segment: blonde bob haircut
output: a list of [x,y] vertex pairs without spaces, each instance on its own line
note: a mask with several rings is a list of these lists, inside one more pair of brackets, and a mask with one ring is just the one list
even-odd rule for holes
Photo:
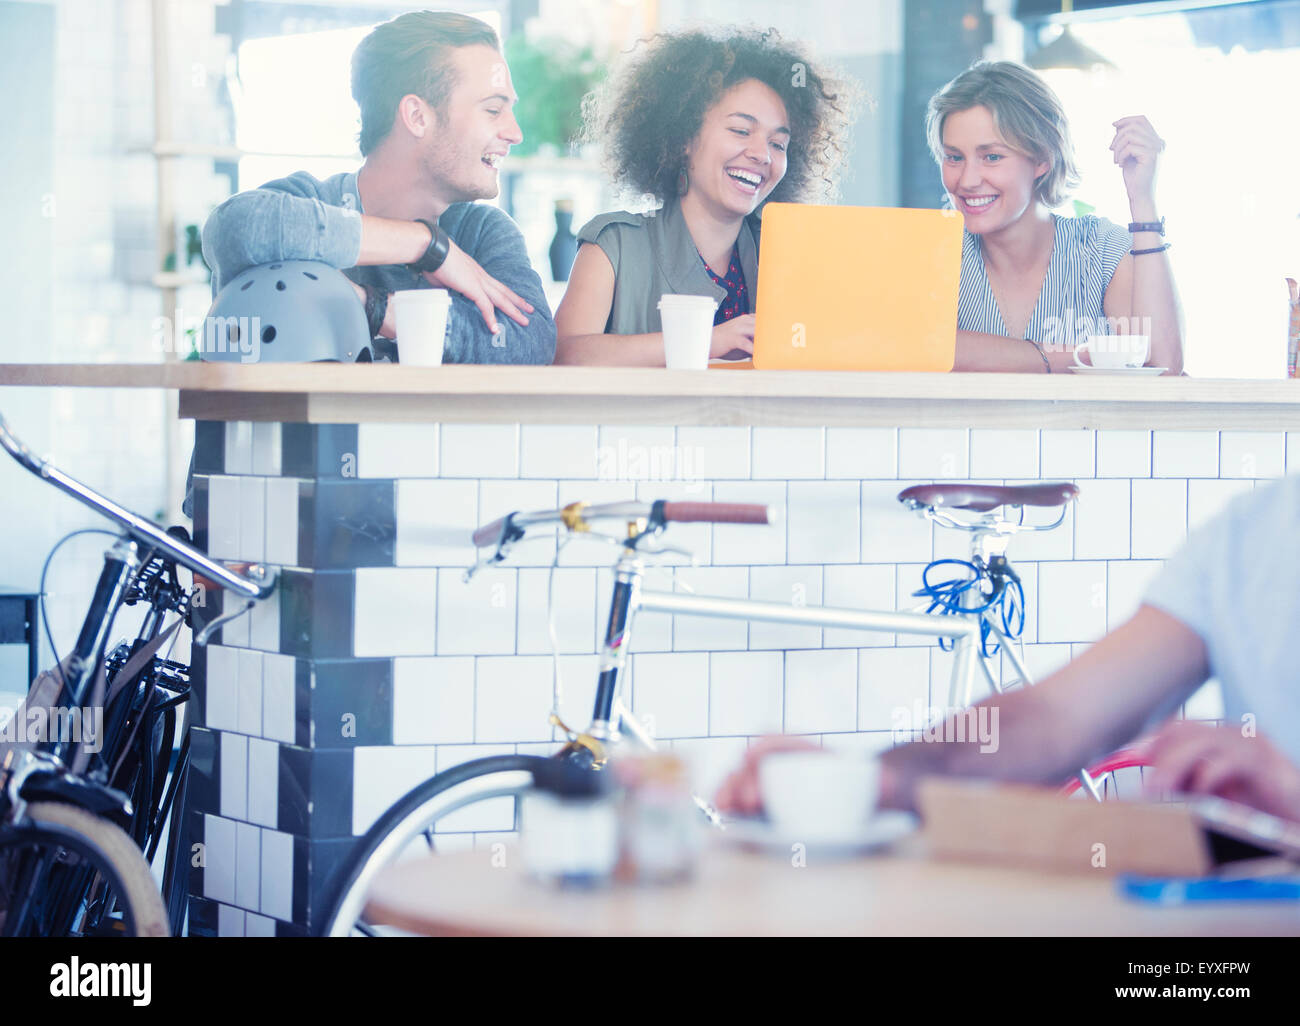
[[1009,61],[979,61],[951,81],[930,98],[926,121],[928,142],[936,161],[942,163],[944,156],[942,133],[944,122],[948,115],[981,106],[989,110],[999,133],[1010,145],[1038,161],[1048,161],[1049,169],[1035,182],[1035,196],[1050,209],[1059,206],[1080,182],[1067,120],[1060,100],[1042,78],[1025,66]]

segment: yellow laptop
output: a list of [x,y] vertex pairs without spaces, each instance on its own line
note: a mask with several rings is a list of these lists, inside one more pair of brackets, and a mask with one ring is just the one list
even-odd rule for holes
[[770,203],[763,213],[753,366],[758,369],[897,371],[951,371],[954,362],[963,221],[955,211]]

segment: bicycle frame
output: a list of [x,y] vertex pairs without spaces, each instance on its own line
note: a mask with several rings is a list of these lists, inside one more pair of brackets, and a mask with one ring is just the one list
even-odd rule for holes
[[[954,659],[948,700],[954,705],[960,696],[963,706],[968,704],[978,665],[993,688],[998,689],[980,655],[980,613],[952,616],[902,611],[862,611],[830,607],[802,607],[760,600],[711,597],[647,590],[640,586],[646,567],[635,550],[624,547],[614,570],[614,585],[609,616],[600,656],[598,684],[589,735],[603,743],[615,742],[620,736],[618,718],[614,715],[636,612],[641,611],[832,628],[842,628],[953,639]],[[1012,663],[1029,679],[1018,656]],[[1000,639],[1007,640],[996,625],[992,625]]]

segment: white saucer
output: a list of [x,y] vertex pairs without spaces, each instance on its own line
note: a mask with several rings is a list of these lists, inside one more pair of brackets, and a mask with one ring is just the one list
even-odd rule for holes
[[808,853],[828,857],[842,857],[859,854],[888,845],[918,828],[919,820],[914,814],[898,811],[880,812],[867,823],[843,829],[828,829],[814,833],[783,830],[766,819],[750,818],[728,820],[719,836],[724,842],[788,857],[798,844]]
[[1160,375],[1166,372],[1169,368],[1161,367],[1111,368],[1089,367],[1072,365],[1068,368],[1075,373],[1089,375],[1144,376]]

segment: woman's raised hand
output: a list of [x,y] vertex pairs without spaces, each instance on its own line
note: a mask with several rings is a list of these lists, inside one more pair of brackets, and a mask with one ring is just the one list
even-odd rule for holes
[[1113,123],[1116,133],[1110,147],[1114,154],[1114,161],[1121,167],[1125,184],[1131,204],[1146,202],[1154,203],[1155,181],[1159,154],[1165,149],[1165,142],[1158,136],[1153,127],[1145,116],[1137,115],[1122,118]]

